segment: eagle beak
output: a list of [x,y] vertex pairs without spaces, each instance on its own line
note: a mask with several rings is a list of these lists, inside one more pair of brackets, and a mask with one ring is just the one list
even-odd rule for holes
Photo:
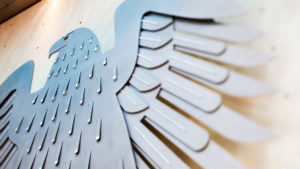
[[49,55],[48,58],[50,58],[50,57],[61,49],[65,47],[66,45],[67,47],[67,43],[66,43],[69,37],[69,35],[73,32],[71,32],[67,34],[60,39],[60,40],[53,44],[49,51]]

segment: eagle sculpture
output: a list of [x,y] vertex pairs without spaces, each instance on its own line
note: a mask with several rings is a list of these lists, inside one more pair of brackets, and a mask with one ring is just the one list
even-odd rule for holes
[[241,97],[257,96],[271,92],[275,88],[230,69],[230,67],[253,67],[261,65],[271,60],[272,56],[237,47],[233,44],[247,42],[257,37],[261,34],[253,30],[231,26],[214,21],[214,18],[228,17],[240,14],[244,11],[234,2],[227,0],[128,0],[116,10],[115,23],[115,47],[106,53],[101,53],[98,39],[88,28],[79,28],[69,33],[57,41],[50,49],[49,57],[58,52],[57,58],[51,69],[45,86],[37,92],[30,93],[34,65],[32,61],[27,62],[13,73],[0,87],[0,168],[9,169],[131,169],[136,168],[143,169],[150,168],[173,169],[195,168],[214,169],[244,169],[246,168],[209,137],[206,127],[233,141],[250,143],[265,141],[273,137],[272,133],[222,104],[221,93]]

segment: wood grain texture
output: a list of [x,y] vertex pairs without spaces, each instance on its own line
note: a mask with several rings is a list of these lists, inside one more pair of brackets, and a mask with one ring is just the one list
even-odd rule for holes
[[[300,78],[298,78],[300,73],[300,49],[299,45],[300,35],[300,1],[296,0],[267,0],[263,1],[255,0],[240,0],[242,5],[250,11],[247,15],[221,21],[251,27],[262,31],[265,33],[263,37],[251,43],[242,45],[249,48],[277,55],[277,59],[262,67],[252,69],[238,70],[267,82],[278,88],[277,92],[271,95],[263,97],[251,99],[242,99],[228,96],[224,96],[224,103],[228,106],[241,113],[251,119],[261,124],[276,134],[277,138],[269,142],[262,144],[241,144],[229,141],[211,132],[213,138],[247,166],[252,169],[293,169],[300,168],[300,134],[299,136],[300,120]],[[106,51],[113,47],[114,41],[114,23],[113,18],[116,7],[123,2],[120,0],[89,0],[85,1],[75,0],[45,0],[0,25],[0,84],[17,68],[28,60],[34,60],[35,64],[35,68],[32,91],[36,91],[44,85],[49,70],[55,58],[48,59],[48,51],[53,43],[59,38],[70,31],[79,27],[87,27],[94,31],[100,42],[102,51]]]

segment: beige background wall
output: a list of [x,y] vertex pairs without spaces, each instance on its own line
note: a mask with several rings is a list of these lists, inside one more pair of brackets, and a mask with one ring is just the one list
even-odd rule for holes
[[[275,133],[278,137],[274,140],[264,144],[240,144],[229,141],[213,133],[212,137],[251,169],[295,169],[300,168],[300,48],[300,0],[239,0],[244,7],[249,9],[249,14],[224,21],[234,24],[252,27],[265,32],[264,36],[253,43],[244,45],[245,46],[253,49],[275,54],[278,58],[267,65],[253,69],[241,70],[246,73],[272,84],[278,88],[277,93],[263,97],[251,99],[243,99],[224,96],[225,104],[240,112],[249,118],[263,125]],[[32,91],[35,91],[42,87],[53,61],[48,59],[48,51],[52,44],[59,38],[70,31],[79,27],[87,27],[93,30],[100,40],[102,50],[106,51],[113,47],[114,39],[113,20],[114,10],[123,0],[45,0],[6,22],[0,25],[0,84],[17,68],[28,60],[35,60],[35,69],[32,87]]]

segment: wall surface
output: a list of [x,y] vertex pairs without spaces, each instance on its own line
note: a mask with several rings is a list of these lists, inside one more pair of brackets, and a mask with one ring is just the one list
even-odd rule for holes
[[[300,168],[300,135],[299,131],[300,127],[300,80],[299,76],[300,72],[300,49],[299,45],[300,35],[300,1],[296,0],[267,0],[263,1],[255,0],[240,0],[242,5],[249,10],[249,14],[235,18],[223,20],[223,22],[255,28],[264,32],[264,36],[252,43],[244,45],[249,48],[277,55],[277,59],[262,67],[252,69],[238,70],[278,87],[278,91],[274,94],[258,98],[250,99],[241,99],[228,96],[224,96],[224,103],[245,116],[261,124],[276,134],[277,138],[269,142],[262,144],[241,144],[226,140],[213,132],[211,137],[224,147],[247,166],[252,169],[295,169]],[[49,70],[55,58],[48,59],[48,50],[55,41],[70,31],[79,27],[87,27],[94,31],[101,43],[101,47],[104,52],[113,47],[114,41],[113,17],[115,9],[122,3],[122,0],[45,0],[0,25],[0,84],[17,68],[28,60],[34,60],[35,64],[35,69],[32,87],[32,91],[36,91],[44,85]]]

